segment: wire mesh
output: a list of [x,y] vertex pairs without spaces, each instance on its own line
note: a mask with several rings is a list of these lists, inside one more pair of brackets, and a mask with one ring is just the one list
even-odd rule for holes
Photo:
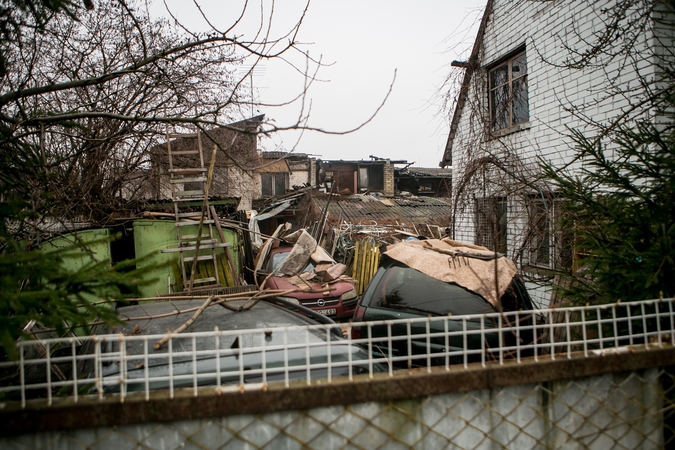
[[0,438],[2,448],[20,449],[141,448],[245,448],[252,449],[275,448],[301,449],[352,448],[358,449],[431,448],[483,449],[502,448],[534,449],[543,448],[635,449],[668,448],[673,442],[673,370],[669,368],[609,374],[581,379],[519,385],[505,388],[454,393],[390,402],[374,402],[252,415],[239,415],[198,420],[191,420],[24,435],[11,438]]
[[347,331],[342,324],[248,330],[215,330],[211,332],[172,334],[164,346],[155,349],[164,335],[107,335],[22,341],[17,344],[19,360],[0,362],[0,371],[3,376],[0,394],[5,401],[17,400],[25,407],[27,399],[44,399],[49,406],[55,397],[68,397],[77,402],[82,395],[104,397],[114,395],[123,398],[133,392],[144,392],[147,399],[153,390],[169,390],[171,398],[175,389],[190,388],[198,396],[200,386],[220,386],[224,389],[246,386],[250,389],[274,383],[289,384],[297,379],[311,384],[319,380],[344,377],[351,381],[355,375],[372,376],[377,373],[387,373],[392,377],[398,369],[477,364],[484,366],[531,358],[535,361],[547,361],[581,354],[586,357],[612,352],[628,352],[632,346],[661,347],[675,342],[675,323],[673,299],[667,299],[584,307],[465,316],[423,317],[413,319],[351,323]]

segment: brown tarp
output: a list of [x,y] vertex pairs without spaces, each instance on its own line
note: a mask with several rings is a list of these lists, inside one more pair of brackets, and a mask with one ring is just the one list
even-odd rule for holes
[[482,296],[488,301],[495,306],[517,272],[515,264],[510,260],[503,256],[495,258],[495,253],[486,248],[445,238],[424,240],[406,241],[389,246],[384,254],[410,267],[436,279],[446,282],[454,282]]

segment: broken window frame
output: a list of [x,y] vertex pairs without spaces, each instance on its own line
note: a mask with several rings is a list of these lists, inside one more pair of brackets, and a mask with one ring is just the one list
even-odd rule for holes
[[523,49],[507,59],[503,60],[488,70],[488,93],[490,113],[490,131],[497,132],[512,128],[520,124],[529,122],[528,75],[526,53]]

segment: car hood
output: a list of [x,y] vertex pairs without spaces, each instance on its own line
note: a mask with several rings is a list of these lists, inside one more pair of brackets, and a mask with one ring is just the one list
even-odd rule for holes
[[291,277],[281,276],[272,276],[267,279],[266,288],[277,290],[298,290],[294,292],[284,295],[304,300],[314,299],[328,297],[338,297],[347,292],[355,288],[351,282],[347,281],[338,281],[330,283],[323,283],[310,281],[303,285],[298,285],[291,283]]

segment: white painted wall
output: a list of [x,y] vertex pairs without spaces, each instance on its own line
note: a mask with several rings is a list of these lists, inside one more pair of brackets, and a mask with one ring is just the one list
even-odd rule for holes
[[[612,91],[610,79],[621,89],[638,87],[638,79],[652,79],[656,75],[648,46],[655,46],[652,36],[646,34],[639,37],[636,52],[625,59],[604,61],[605,66],[595,68],[569,69],[559,67],[570,55],[565,46],[583,50],[594,40],[594,34],[604,30],[603,9],[612,9],[617,0],[601,0],[592,2],[568,0],[546,1],[529,1],[495,0],[493,13],[487,26],[480,56],[482,69],[475,72],[469,94],[452,147],[453,197],[458,203],[455,218],[455,238],[473,243],[475,235],[473,198],[496,194],[511,197],[515,191],[530,190],[534,195],[537,191],[535,186],[528,186],[538,176],[538,157],[562,167],[571,163],[574,151],[567,127],[592,132],[583,120],[573,115],[567,108],[579,109],[597,121],[608,121],[628,111],[633,103],[640,101],[640,88],[626,96]],[[530,121],[521,130],[497,138],[487,139],[477,112],[488,118],[487,68],[522,45],[526,47],[529,84],[529,107]],[[521,205],[511,202],[509,206],[507,239],[509,256],[515,259],[521,268],[529,262],[519,254],[524,239],[527,216]],[[472,177],[473,183],[463,189],[461,179],[473,169],[472,162],[487,156],[495,157],[507,170],[480,170]],[[534,289],[536,303],[547,305],[548,289]]]

